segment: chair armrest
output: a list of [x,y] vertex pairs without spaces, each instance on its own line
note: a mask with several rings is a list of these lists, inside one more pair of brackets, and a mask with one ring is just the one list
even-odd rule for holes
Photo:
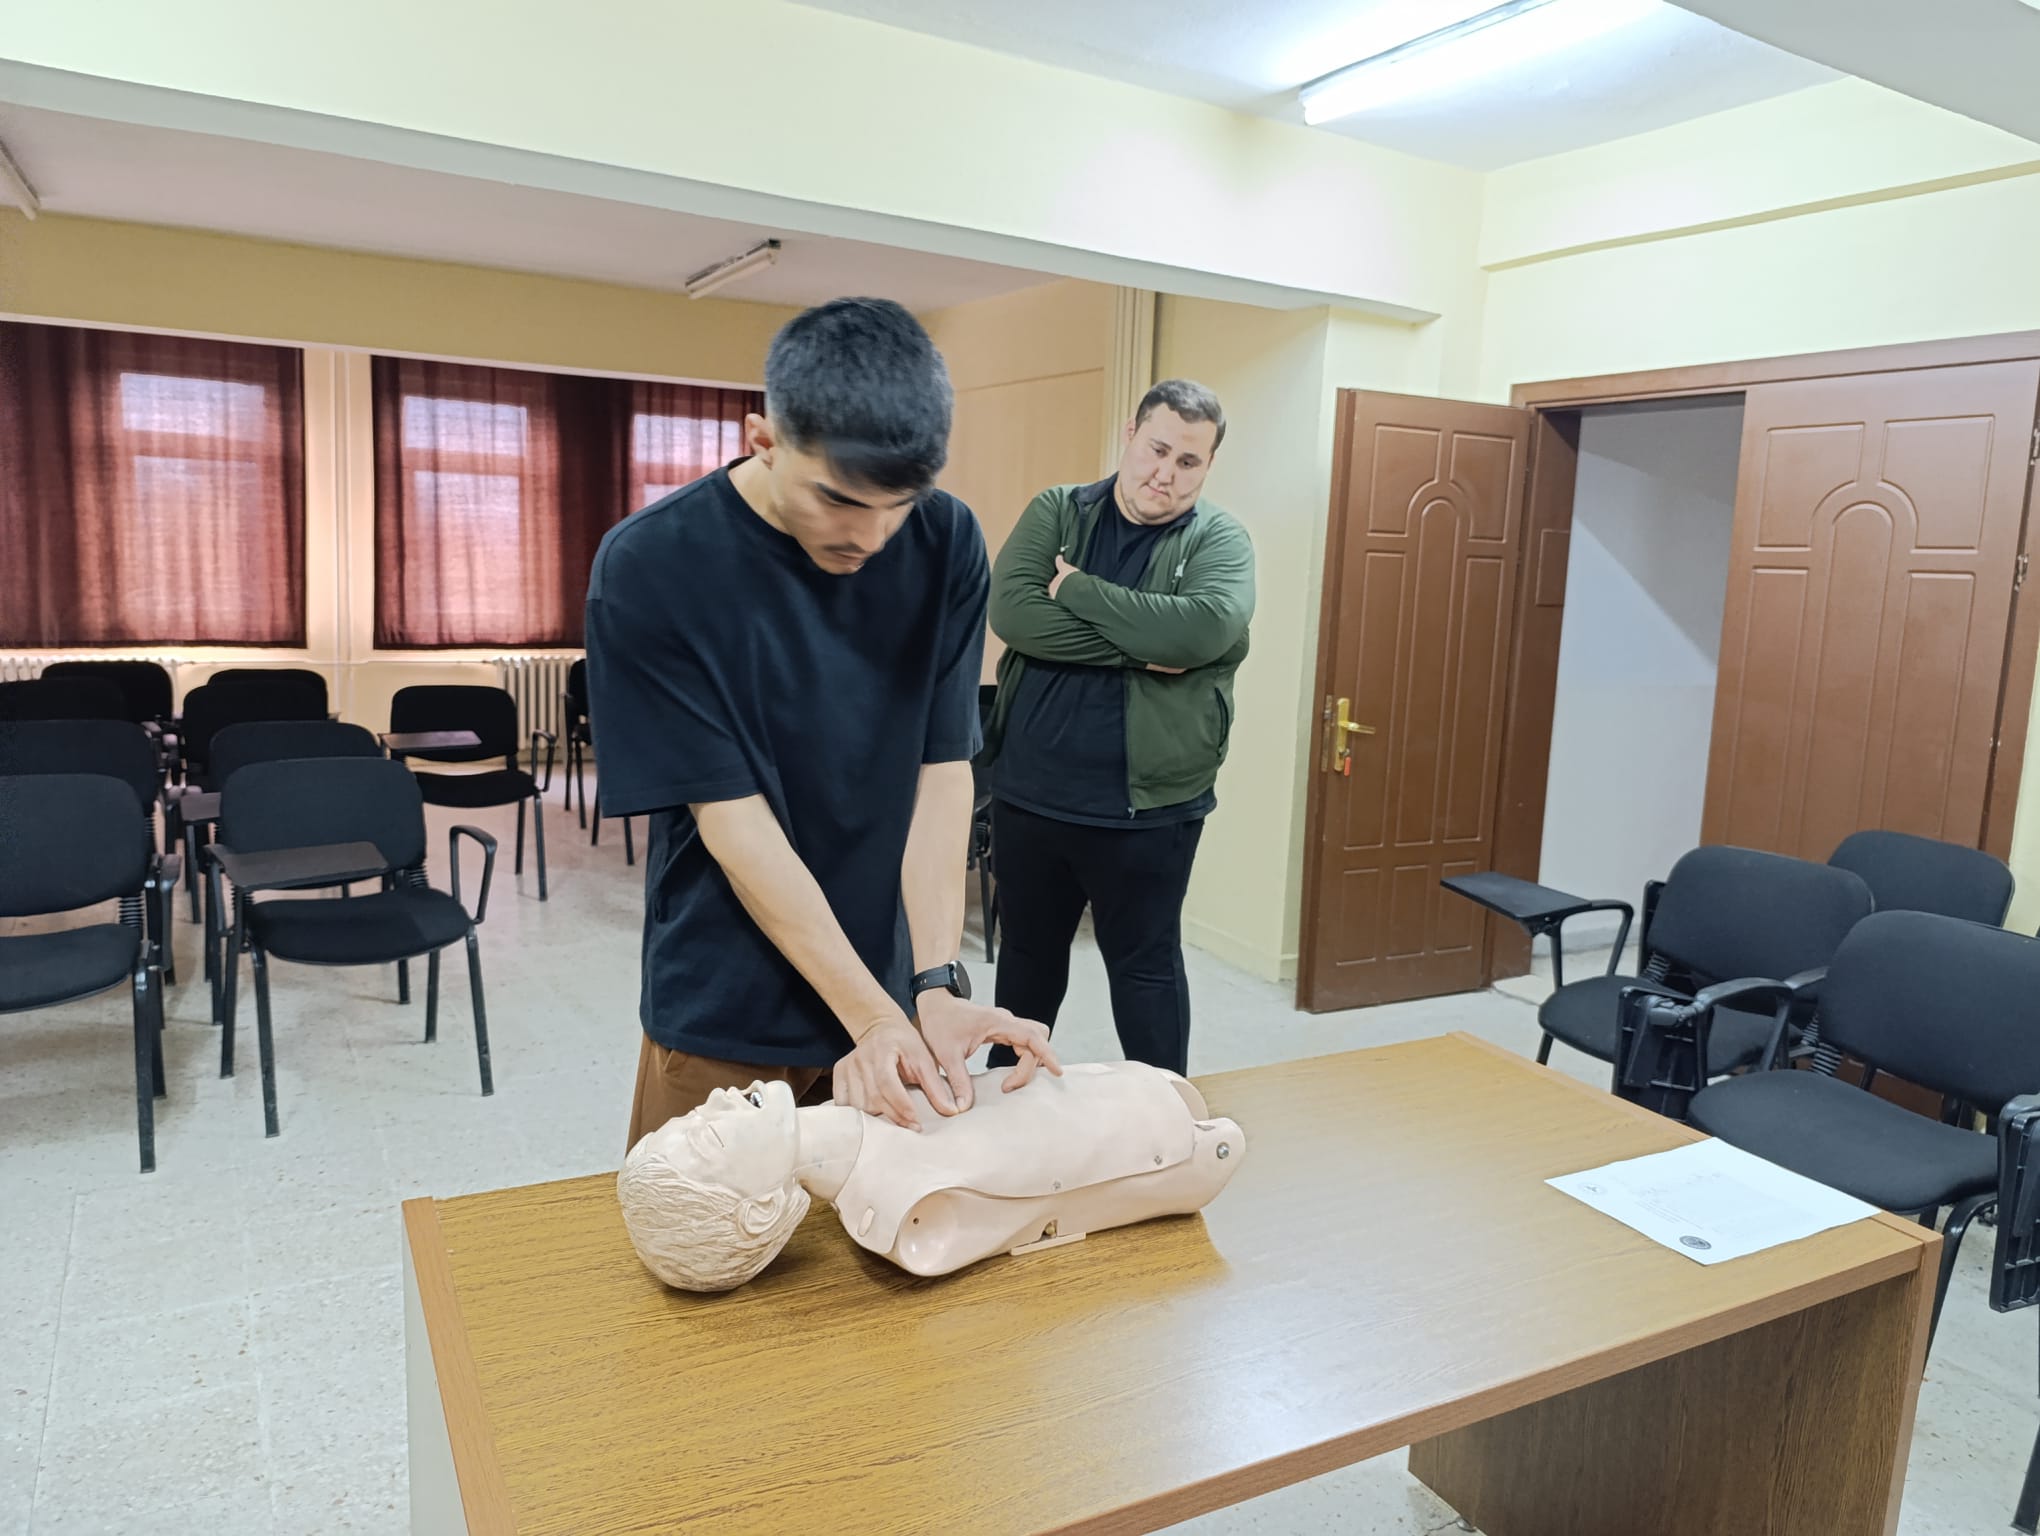
[[1775,1009],[1776,1025],[1761,1062],[1768,1070],[1776,1061],[1796,993],[1786,983],[1765,978],[1745,978],[1716,984],[1687,999],[1648,982],[1624,988],[1620,997],[1617,1048],[1610,1090],[1619,1096],[1681,1121],[1693,1096],[1707,1086],[1711,1023],[1716,1010],[1726,1005],[1764,1000]]
[[356,842],[243,854],[223,844],[210,844],[206,851],[208,859],[243,893],[271,890],[290,890],[342,884],[385,875],[391,867],[375,844]]
[[546,748],[544,779],[540,786],[541,794],[549,789],[554,763],[558,740],[556,733],[542,728],[534,728],[531,733],[532,739],[531,760],[535,770],[537,759],[537,748],[540,740],[544,741]]
[[473,825],[454,825],[449,832],[450,887],[453,898],[462,905],[459,850],[459,839],[464,835],[471,838],[481,845],[484,855],[484,865],[477,903],[472,916],[477,925],[484,920],[498,844],[493,836]]
[[1553,945],[1561,943],[1564,923],[1585,913],[1616,912],[1621,913],[1621,921],[1616,941],[1604,975],[1615,975],[1619,969],[1634,919],[1634,909],[1628,902],[1617,900],[1597,900],[1586,904],[1559,917],[1554,924]]
[[1995,1244],[1989,1301],[1992,1308],[2003,1313],[2040,1303],[2040,1215],[2040,1096],[2021,1095],[2007,1102],[1997,1114],[1998,1176]]

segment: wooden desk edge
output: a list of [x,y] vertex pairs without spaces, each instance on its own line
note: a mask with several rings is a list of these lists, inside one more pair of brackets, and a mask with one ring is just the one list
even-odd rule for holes
[[402,1202],[403,1218],[469,1536],[514,1536],[516,1521],[489,1424],[441,1230],[435,1200],[421,1197]]

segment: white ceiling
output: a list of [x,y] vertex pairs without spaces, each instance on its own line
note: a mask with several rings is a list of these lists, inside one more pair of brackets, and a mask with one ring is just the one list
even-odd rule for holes
[[1682,7],[1744,30],[1773,44],[1924,101],[2040,142],[2040,0],[1753,0],[1677,0]]
[[[1027,0],[805,0],[819,7],[1245,111],[1302,122],[1293,89],[1319,75],[1488,8],[1495,0],[1116,0]],[[1640,21],[1579,47],[1440,94],[1341,120],[1324,128],[1389,148],[1477,169],[1489,169],[1628,136],[1790,92],[1835,78],[1833,71],[1667,4]]]
[[313,245],[576,277],[674,291],[688,275],[773,235],[785,242],[777,264],[721,289],[716,298],[803,306],[846,294],[888,297],[922,313],[1047,282],[1048,274],[863,242],[807,235],[634,204],[248,140],[124,123],[0,103],[0,137],[49,212],[197,228]]

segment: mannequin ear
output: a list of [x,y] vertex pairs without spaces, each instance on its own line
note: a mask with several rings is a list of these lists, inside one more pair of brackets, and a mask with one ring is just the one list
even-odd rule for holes
[[744,1201],[738,1208],[737,1221],[740,1229],[748,1236],[757,1236],[769,1230],[782,1219],[788,1202],[788,1190],[783,1187],[765,1196]]

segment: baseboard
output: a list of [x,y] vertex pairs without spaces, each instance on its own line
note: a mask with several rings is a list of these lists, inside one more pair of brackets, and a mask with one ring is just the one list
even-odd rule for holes
[[1294,981],[1297,959],[1294,954],[1272,953],[1218,926],[1187,916],[1183,920],[1184,937],[1193,946],[1261,979],[1278,983]]

